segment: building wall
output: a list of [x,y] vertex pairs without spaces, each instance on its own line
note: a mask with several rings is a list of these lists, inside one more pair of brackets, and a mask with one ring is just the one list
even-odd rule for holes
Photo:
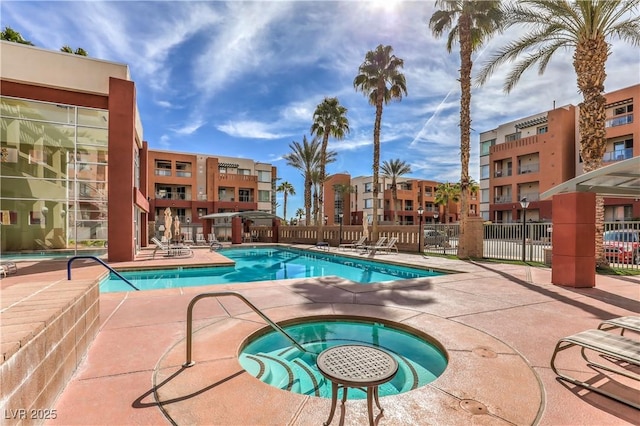
[[[10,163],[14,152],[19,160],[15,162],[16,174],[33,176],[26,179],[27,185],[14,187],[12,193],[3,192],[0,198],[3,212],[13,210],[4,207],[16,199],[34,198],[34,188],[45,184],[56,188],[36,197],[35,204],[28,202],[7,215],[11,222],[16,215],[15,232],[2,232],[3,251],[16,251],[70,249],[103,249],[109,234],[113,237],[108,250],[109,260],[133,260],[143,224],[146,199],[143,188],[135,188],[134,156],[145,155],[142,149],[142,128],[136,108],[134,83],[128,80],[128,66],[2,41],[0,58],[3,132],[0,143],[3,150],[3,161]],[[124,149],[124,154],[120,161],[108,163],[108,151]],[[7,165],[1,171],[3,183],[11,179],[12,167]],[[114,208],[120,209],[128,215],[115,217],[108,211]],[[12,116],[11,110],[17,106],[17,112]],[[146,164],[138,158],[135,164]],[[45,120],[37,124],[38,116]],[[41,152],[36,159],[32,153]],[[2,185],[4,190],[12,185]]]
[[[277,169],[269,164],[256,162],[250,159],[230,157],[216,157],[203,154],[182,153],[160,150],[149,150],[149,172],[148,176],[151,210],[154,220],[163,216],[165,208],[169,207],[174,215],[178,214],[182,224],[191,224],[191,232],[207,234],[211,232],[210,225],[199,217],[213,213],[260,210],[272,213]],[[265,201],[259,201],[259,191],[264,191]],[[163,186],[171,190],[162,193],[158,190]]]

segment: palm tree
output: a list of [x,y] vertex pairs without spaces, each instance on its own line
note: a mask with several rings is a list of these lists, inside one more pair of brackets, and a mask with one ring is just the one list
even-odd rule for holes
[[404,61],[392,54],[393,50],[391,46],[380,45],[374,50],[366,53],[364,62],[359,67],[359,73],[355,78],[353,83],[356,90],[361,92],[368,97],[369,103],[376,107],[373,138],[373,203],[372,236],[374,240],[378,238],[377,230],[378,220],[377,207],[379,187],[380,138],[383,104],[387,104],[392,100],[401,100],[403,95],[407,96],[406,81],[405,76],[399,71],[403,67]]
[[298,208],[295,214],[298,219],[298,224],[299,226],[305,213],[303,209],[302,208]]
[[88,56],[88,53],[82,48],[78,48],[74,51],[70,46],[66,45],[64,45],[60,50],[61,52],[70,53],[82,56]]
[[287,203],[288,195],[295,195],[295,189],[292,184],[287,181],[284,181],[278,186],[276,190],[277,192],[281,192],[284,194],[283,209],[283,215],[285,223],[287,222],[287,214],[286,216]]
[[[318,225],[318,222],[323,222],[318,217],[320,211],[319,204],[320,192],[321,182],[320,177],[321,173],[319,167],[311,172],[311,180],[313,188],[313,206],[312,210],[313,220],[314,224]],[[322,238],[321,237],[321,232],[318,232],[318,239]]]
[[449,223],[448,222],[448,207],[450,202],[459,202],[461,193],[461,189],[459,185],[447,182],[437,185],[435,193],[434,200],[437,205],[444,205],[444,212],[445,224]]
[[404,161],[399,159],[392,159],[388,161],[384,160],[381,168],[384,176],[385,176],[391,179],[391,185],[393,204],[394,224],[398,224],[397,215],[397,205],[398,201],[397,192],[397,178],[403,175],[411,173],[411,166]]
[[[327,153],[328,141],[330,136],[340,140],[350,131],[348,119],[346,117],[347,109],[339,104],[338,98],[326,98],[317,106],[313,116],[313,123],[310,130],[311,134],[322,138],[321,156],[319,166],[320,174],[319,178],[320,182],[318,205],[319,211],[323,211],[323,206],[324,182],[326,178]],[[321,240],[323,220],[317,222],[318,231],[317,232],[319,243]]]
[[[636,46],[640,45],[640,26],[637,15],[633,13],[637,8],[640,0],[610,1],[523,0],[512,4],[505,11],[505,28],[524,23],[530,30],[517,40],[508,44],[491,57],[478,76],[479,84],[484,83],[496,69],[504,63],[516,61],[518,57],[524,56],[513,68],[507,77],[504,87],[505,92],[510,92],[526,70],[538,63],[538,74],[543,74],[554,53],[560,50],[573,50],[573,65],[577,79],[577,87],[584,97],[579,107],[580,154],[584,164],[584,171],[588,172],[600,168],[606,147],[604,82],[606,78],[605,65],[610,52],[608,39],[617,37]],[[602,196],[596,196],[596,265],[608,265],[603,251],[602,237],[604,229],[604,201]]]
[[[307,139],[305,134],[303,138],[302,144],[295,141],[288,145],[292,152],[283,156],[287,164],[299,170],[304,178],[304,204],[307,223],[308,225],[311,219],[312,193],[312,188],[313,184],[312,175],[313,171],[318,169],[320,161],[321,149],[320,143],[316,137],[310,143]],[[333,150],[326,154],[326,164],[336,161],[336,154]]]
[[441,37],[445,30],[450,29],[446,47],[450,54],[453,46],[457,41],[460,46],[460,84],[461,88],[460,113],[461,201],[460,234],[460,243],[458,247],[458,257],[463,258],[468,258],[468,248],[463,237],[465,232],[468,214],[468,188],[470,179],[469,174],[470,144],[471,114],[470,115],[471,89],[472,53],[478,49],[488,37],[499,29],[502,18],[502,13],[499,1],[489,0],[470,1],[462,0],[436,0],[436,7],[442,9],[435,11],[430,20],[429,25],[435,37]]
[[0,34],[0,39],[3,40],[33,46],[35,45],[32,42],[24,39],[20,33],[14,30],[10,27],[6,26],[4,30]]

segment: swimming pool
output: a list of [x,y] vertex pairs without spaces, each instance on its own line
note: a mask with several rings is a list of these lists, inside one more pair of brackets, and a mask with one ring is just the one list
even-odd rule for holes
[[[321,376],[316,364],[317,354],[330,347],[347,344],[362,344],[379,348],[391,354],[398,363],[399,369],[393,379],[379,387],[380,396],[394,395],[416,389],[433,381],[445,371],[448,361],[444,348],[432,338],[428,340],[417,335],[418,330],[406,331],[386,323],[351,319],[327,319],[313,320],[283,327],[285,331],[298,342],[307,352],[302,352],[294,347],[283,335],[273,331],[255,338],[249,338],[239,357],[239,362],[247,372],[262,381],[275,387],[297,393],[327,398],[331,398],[331,384]],[[362,399],[366,397],[366,392],[356,389],[350,390],[347,399]],[[342,398],[342,389],[337,397]]]
[[[224,249],[218,252],[236,262],[235,266],[221,267],[204,267],[126,271],[120,273],[140,289],[144,290],[224,284],[312,277],[337,276],[363,284],[443,275],[443,272],[406,267],[342,256],[278,247]],[[100,285],[100,292],[130,291],[131,287],[111,273]]]

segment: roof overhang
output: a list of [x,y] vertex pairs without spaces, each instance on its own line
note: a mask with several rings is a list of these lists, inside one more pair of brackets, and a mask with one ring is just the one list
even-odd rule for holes
[[206,215],[200,217],[200,219],[210,219],[231,218],[237,216],[239,216],[243,218],[252,220],[257,219],[271,219],[275,218],[280,219],[279,217],[274,214],[266,212],[258,211],[245,211],[241,212],[232,212],[214,213]]
[[540,197],[543,199],[549,198],[556,194],[574,192],[593,192],[605,196],[628,197],[640,198],[640,155],[632,158],[615,163],[581,175],[554,187],[542,193]]

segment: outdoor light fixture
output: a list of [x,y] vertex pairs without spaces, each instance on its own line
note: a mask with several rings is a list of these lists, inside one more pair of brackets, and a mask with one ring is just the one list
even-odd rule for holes
[[422,227],[422,222],[424,210],[423,210],[422,206],[419,206],[417,211],[419,219],[418,240],[418,252],[422,252],[421,237],[423,232]]
[[45,215],[47,214],[49,210],[48,207],[44,206],[43,206],[41,210],[41,212],[44,216]]
[[328,217],[326,214],[324,217],[324,224],[327,225],[328,223]]
[[530,203],[525,196],[520,200],[520,204],[523,210],[522,219],[522,260],[524,262],[526,262],[526,211]]
[[437,223],[437,220],[439,216],[438,213],[434,213],[433,215],[434,223]]

